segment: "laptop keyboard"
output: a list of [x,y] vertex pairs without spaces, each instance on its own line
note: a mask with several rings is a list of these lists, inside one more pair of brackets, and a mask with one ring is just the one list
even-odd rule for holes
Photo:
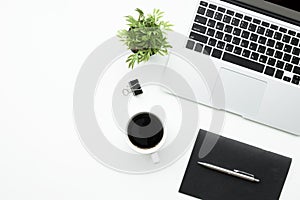
[[300,46],[299,48],[300,33],[260,19],[255,18],[203,1],[201,1],[186,45],[187,48],[224,61],[232,63],[277,79],[297,85],[300,83],[300,68],[299,64],[300,60]]

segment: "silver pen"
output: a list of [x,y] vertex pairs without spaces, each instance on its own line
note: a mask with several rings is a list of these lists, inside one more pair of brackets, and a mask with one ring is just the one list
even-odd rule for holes
[[227,169],[217,166],[208,163],[202,162],[197,162],[198,164],[210,169],[233,176],[246,180],[253,182],[260,182],[260,180],[254,177],[255,176],[249,173],[234,169],[235,170],[231,170]]

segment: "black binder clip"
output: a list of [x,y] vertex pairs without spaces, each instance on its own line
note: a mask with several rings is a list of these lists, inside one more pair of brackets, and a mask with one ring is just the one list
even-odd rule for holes
[[129,82],[129,88],[127,89],[123,89],[122,92],[124,96],[128,96],[131,93],[133,93],[134,96],[137,96],[143,93],[141,86],[139,83],[138,79],[136,79]]

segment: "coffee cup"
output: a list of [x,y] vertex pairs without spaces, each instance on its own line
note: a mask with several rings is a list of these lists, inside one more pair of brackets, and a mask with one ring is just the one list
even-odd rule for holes
[[133,116],[129,121],[127,127],[127,142],[130,148],[136,152],[142,154],[146,154],[151,156],[152,160],[155,164],[160,162],[158,152],[164,144],[166,139],[166,135],[164,131],[163,124],[157,116],[152,113],[148,112],[141,112]]

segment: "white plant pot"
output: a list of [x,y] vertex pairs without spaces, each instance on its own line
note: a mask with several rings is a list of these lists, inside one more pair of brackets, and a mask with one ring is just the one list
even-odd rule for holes
[[152,55],[148,61],[144,62],[144,61],[138,64],[136,63],[134,67],[134,68],[146,65],[151,65],[151,64],[155,65],[159,65],[166,66],[167,65],[169,60],[170,54],[163,56],[162,56],[158,54],[154,54],[156,55]]

